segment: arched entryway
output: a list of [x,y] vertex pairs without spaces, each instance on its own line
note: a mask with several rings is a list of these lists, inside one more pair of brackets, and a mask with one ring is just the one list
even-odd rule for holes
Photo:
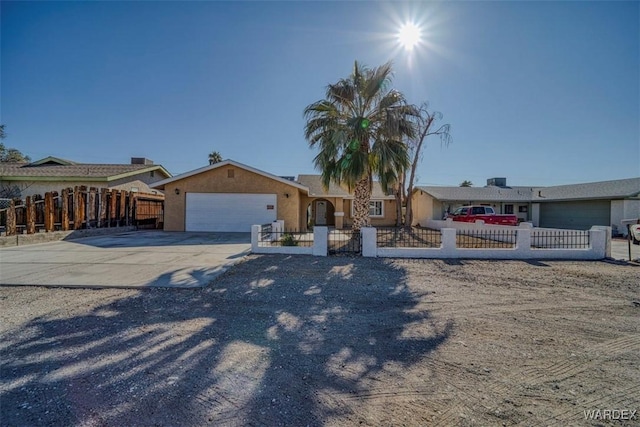
[[308,217],[307,223],[311,225],[326,226],[335,226],[335,208],[329,200],[325,199],[318,199],[311,202],[307,213]]

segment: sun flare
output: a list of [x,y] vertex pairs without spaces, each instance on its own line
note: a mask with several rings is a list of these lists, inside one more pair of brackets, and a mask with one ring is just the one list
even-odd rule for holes
[[421,32],[420,28],[413,23],[409,22],[402,25],[397,35],[399,43],[407,50],[412,50],[415,46],[419,44],[421,40]]

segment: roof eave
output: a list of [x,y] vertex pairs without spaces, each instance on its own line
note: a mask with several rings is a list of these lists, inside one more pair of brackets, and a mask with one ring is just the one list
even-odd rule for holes
[[166,185],[175,182],[206,172],[228,165],[232,165],[271,179],[292,186],[308,193],[308,187],[296,182],[285,179],[269,173],[232,160],[228,159],[221,162],[209,165],[162,180],[150,185],[151,188],[164,190]]
[[68,166],[69,165],[76,165],[77,163],[72,161],[52,156],[48,156],[48,157],[29,163],[28,162],[28,166],[38,166],[48,162],[54,162],[59,164]]
[[170,173],[160,165],[156,165],[154,166],[123,173],[115,175],[111,175],[106,177],[106,181],[113,181],[137,175],[143,173],[154,171],[159,171],[163,173],[166,177],[171,177]]
[[57,182],[61,181],[66,182],[80,181],[91,182],[98,182],[109,181],[108,177],[98,177],[76,176],[61,176],[57,177],[51,176],[2,176],[0,179],[4,181],[23,181],[46,182]]

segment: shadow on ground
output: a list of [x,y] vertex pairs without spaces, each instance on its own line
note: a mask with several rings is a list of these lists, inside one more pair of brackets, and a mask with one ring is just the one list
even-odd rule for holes
[[405,270],[382,260],[304,257],[255,256],[233,268],[208,288],[175,290],[159,289],[146,290],[93,307],[79,315],[81,308],[65,307],[33,320],[4,335],[2,342],[2,425],[70,425],[95,426],[146,425],[321,425],[331,420],[356,422],[362,415],[356,410],[358,397],[367,394],[380,377],[393,378],[393,374],[429,356],[451,334],[451,324],[438,325],[427,311],[417,306],[421,297],[407,290]]
[[251,242],[251,233],[229,232],[172,232],[152,230],[138,230],[113,234],[99,235],[83,238],[78,237],[65,239],[75,243],[100,248],[111,248],[170,247],[171,245],[186,246],[215,245],[224,245],[247,244]]

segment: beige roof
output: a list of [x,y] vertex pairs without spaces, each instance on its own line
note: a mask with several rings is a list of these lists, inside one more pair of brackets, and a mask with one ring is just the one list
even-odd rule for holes
[[541,188],[536,188],[533,195],[533,201],[540,202],[555,200],[607,199],[636,198],[640,196],[640,178],[625,179],[577,184],[565,185]]
[[[321,175],[299,175],[297,181],[301,184],[309,188],[309,196],[315,196],[353,198],[353,196],[346,188],[331,182],[329,188],[325,191],[322,185]],[[373,184],[372,199],[394,199],[394,195],[386,195],[382,190],[380,183],[374,180]]]
[[546,187],[452,187],[420,186],[416,187],[416,191],[423,191],[442,201],[485,201],[508,202],[542,202],[572,200],[610,199],[638,198],[640,194],[640,178],[630,178],[617,180]]
[[7,180],[23,180],[27,179],[36,180],[55,178],[61,180],[92,179],[109,181],[145,172],[157,171],[167,177],[172,175],[159,165],[125,164],[86,164],[67,161],[62,162],[54,161],[44,162],[40,161],[29,163],[0,163],[0,179]]
[[232,165],[280,182],[284,183],[303,190],[307,190],[307,188],[297,182],[286,179],[252,167],[229,159],[228,159],[221,162],[199,168],[152,184],[150,187],[164,190],[165,185],[183,179],[202,173],[228,165]]
[[426,186],[418,186],[416,189],[427,193],[439,200],[444,201],[463,201],[467,202],[474,201],[501,202],[527,202],[532,200],[533,189],[529,187],[456,187]]

